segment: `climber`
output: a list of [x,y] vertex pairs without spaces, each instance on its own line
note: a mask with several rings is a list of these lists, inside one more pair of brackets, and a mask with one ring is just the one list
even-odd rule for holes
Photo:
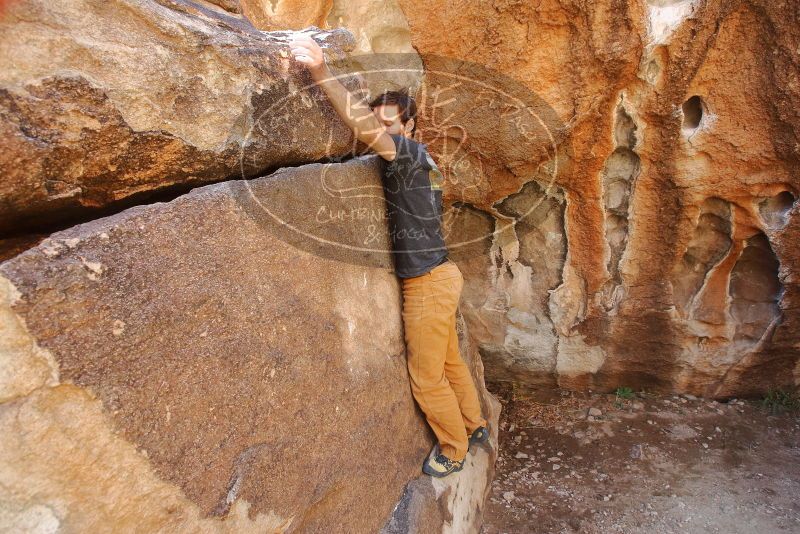
[[435,477],[443,477],[461,470],[471,446],[488,443],[488,423],[482,416],[478,395],[469,370],[460,354],[456,329],[456,312],[464,282],[463,276],[455,263],[450,260],[441,230],[442,175],[424,145],[413,139],[416,128],[416,104],[407,91],[388,91],[378,96],[368,104],[349,92],[330,72],[320,46],[308,34],[296,33],[289,45],[295,60],[307,67],[314,82],[323,89],[339,116],[353,131],[357,139],[383,158],[383,185],[392,240],[395,273],[401,280],[403,296],[403,319],[408,368],[413,395],[422,410],[438,441],[423,465],[423,472]]

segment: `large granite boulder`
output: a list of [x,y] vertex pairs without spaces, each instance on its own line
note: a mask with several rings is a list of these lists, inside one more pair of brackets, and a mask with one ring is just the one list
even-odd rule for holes
[[[0,525],[13,529],[61,529],[70,531],[213,532],[397,532],[397,524],[422,531],[478,532],[483,502],[492,475],[495,452],[482,449],[473,452],[464,471],[444,481],[431,481],[420,469],[435,440],[410,392],[402,332],[400,288],[392,268],[380,180],[381,160],[370,155],[343,163],[286,168],[263,178],[204,186],[172,201],[136,207],[53,234],[37,246],[0,265],[2,291],[0,365],[0,480]],[[459,323],[462,351],[473,372],[495,439],[500,405],[485,389],[478,349],[469,342],[462,318]],[[331,193],[356,188],[377,193],[353,197]]]
[[[0,195],[0,237],[93,216],[143,201],[155,193],[175,195],[199,184],[230,179],[256,177],[280,166],[300,164],[346,153],[354,140],[351,131],[339,120],[321,89],[312,86],[306,69],[289,58],[289,32],[266,33],[254,28],[247,19],[208,3],[185,0],[17,0],[0,9]],[[341,29],[329,32],[306,28],[335,59],[354,47],[353,35]],[[358,90],[358,80],[345,80],[351,89]]]

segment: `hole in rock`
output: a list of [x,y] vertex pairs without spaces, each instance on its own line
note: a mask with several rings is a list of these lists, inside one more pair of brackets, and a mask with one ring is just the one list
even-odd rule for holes
[[494,205],[495,209],[502,214],[516,219],[516,235],[519,242],[519,252],[518,261],[532,268],[537,275],[537,283],[543,283],[542,295],[547,295],[546,290],[556,287],[560,281],[560,275],[566,256],[566,236],[564,226],[564,216],[565,202],[563,190],[556,187],[547,190],[534,179],[524,184],[520,192],[512,194]]
[[632,150],[635,146],[637,141],[636,134],[637,126],[631,116],[624,109],[621,104],[617,109],[617,114],[615,124],[614,136],[616,145],[620,147],[626,147]]
[[683,117],[683,128],[693,130],[698,128],[702,119],[704,110],[704,103],[700,96],[695,95],[690,98],[682,105]]
[[730,205],[724,200],[717,198],[709,198],[703,202],[697,224],[682,260],[673,273],[673,286],[675,305],[687,315],[695,296],[700,292],[706,280],[708,273],[729,253],[732,243],[731,234],[732,230]]
[[769,228],[775,229],[779,229],[784,227],[788,221],[790,212],[796,199],[794,195],[788,191],[784,191],[773,197],[763,200],[759,205],[759,210],[761,217]]
[[[625,250],[628,233],[628,218],[630,199],[632,192],[633,182],[638,174],[640,167],[640,157],[627,146],[621,146],[614,151],[606,162],[603,174],[604,198],[604,207],[606,211],[605,227],[606,239],[610,247],[610,255],[607,265],[610,274],[616,282],[620,283],[619,265]],[[617,123],[619,129],[615,134],[618,142],[624,142],[632,146],[636,141],[635,132],[636,128],[631,120],[626,129],[619,126],[627,122],[624,118],[631,119],[626,115],[619,115]]]
[[651,60],[647,65],[645,74],[647,81],[651,84],[655,84],[660,74],[661,70],[660,66],[656,60]]
[[[618,252],[624,248],[627,237],[628,227],[627,218],[612,214],[611,214],[606,218],[605,225],[606,236],[615,258],[621,254]],[[613,267],[613,261],[611,266],[609,267]]]
[[780,314],[779,301],[783,292],[783,287],[779,279],[779,262],[765,234],[760,232],[747,240],[744,248],[731,274],[729,289],[731,300],[731,315],[736,324],[735,339],[746,339],[757,341],[763,336],[769,326]]

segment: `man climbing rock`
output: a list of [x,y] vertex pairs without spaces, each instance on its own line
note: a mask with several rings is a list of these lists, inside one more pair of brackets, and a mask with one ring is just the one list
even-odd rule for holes
[[412,139],[416,129],[416,103],[406,91],[389,91],[380,95],[367,105],[349,92],[331,73],[325,62],[323,51],[310,36],[298,33],[290,43],[291,51],[296,61],[306,65],[315,83],[323,89],[339,116],[353,130],[356,137],[385,160],[383,180],[396,275],[401,279],[403,295],[402,317],[412,392],[439,441],[423,466],[424,472],[437,478],[462,470],[470,445],[486,443],[488,439],[487,421],[483,418],[477,392],[468,369],[460,354],[456,329],[456,313],[464,281],[458,266],[448,259],[448,251],[441,232],[442,198],[442,176],[424,144]]

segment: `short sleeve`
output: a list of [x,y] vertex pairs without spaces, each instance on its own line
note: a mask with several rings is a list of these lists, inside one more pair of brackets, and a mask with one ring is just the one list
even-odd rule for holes
[[437,190],[441,190],[444,182],[444,177],[436,164],[433,159],[427,151],[425,152],[426,158],[426,162],[428,166],[428,171],[431,188]]
[[412,161],[416,159],[412,151],[411,143],[409,139],[399,134],[390,134],[391,138],[394,140],[396,153],[396,158],[391,163],[397,162],[409,165]]

